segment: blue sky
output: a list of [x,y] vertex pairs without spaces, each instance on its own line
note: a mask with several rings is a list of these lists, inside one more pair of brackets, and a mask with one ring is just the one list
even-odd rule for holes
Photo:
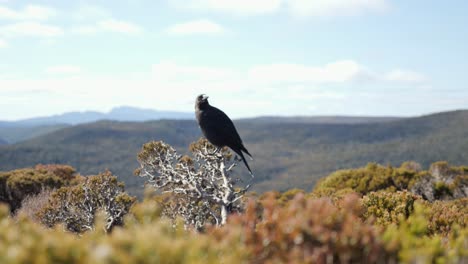
[[45,1],[0,0],[0,120],[9,120],[74,111],[94,110],[107,111],[116,106],[126,105],[163,110],[192,111],[195,96],[201,93],[209,94],[211,103],[235,118],[263,115],[391,115],[413,116],[440,111],[467,108],[468,96],[468,17],[468,1],[374,0],[197,0]]

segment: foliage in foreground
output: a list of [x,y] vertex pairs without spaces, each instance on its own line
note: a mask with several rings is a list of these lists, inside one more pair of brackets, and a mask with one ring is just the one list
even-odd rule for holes
[[391,223],[384,227],[372,222],[372,217],[365,218],[365,208],[357,195],[349,195],[335,203],[328,199],[311,197],[301,192],[285,203],[275,197],[275,193],[269,193],[261,200],[250,200],[244,213],[231,216],[224,227],[209,227],[202,233],[175,228],[169,220],[161,216],[161,208],[152,200],[136,203],[126,217],[124,226],[117,226],[109,233],[105,232],[106,215],[97,213],[95,228],[80,235],[66,231],[60,226],[50,229],[34,222],[21,215],[13,219],[5,206],[0,206],[0,263],[193,263],[355,263],[460,263],[467,258],[468,230],[465,226],[454,225],[449,235],[433,234],[429,231],[430,212],[423,204],[415,203],[414,209],[407,219],[402,215],[397,223]]
[[[380,263],[396,260],[392,251],[386,249],[384,242],[380,236],[381,230],[369,223],[364,222],[360,218],[362,211],[357,195],[351,195],[343,199],[341,207],[333,205],[330,200],[322,198],[318,199],[306,198],[304,194],[300,193],[284,206],[280,206],[281,201],[274,199],[274,194],[269,194],[259,205],[251,200],[245,214],[232,217],[229,226],[214,231],[219,239],[237,235],[241,236],[250,253],[249,261],[255,263]],[[258,211],[262,212],[260,217],[256,216]]]
[[[175,225],[164,211],[172,208],[165,205],[165,198],[158,197],[135,203],[125,193],[122,186],[107,172],[44,195],[41,199],[48,198],[41,208],[54,208],[53,212],[59,215],[67,214],[69,219],[54,222],[55,227],[49,228],[43,225],[43,215],[32,219],[22,213],[31,210],[20,210],[17,216],[11,217],[6,206],[0,206],[0,263],[219,263],[455,263],[468,262],[468,197],[456,198],[467,174],[464,168],[450,168],[439,162],[426,173],[413,164],[405,164],[398,168],[385,167],[376,164],[366,168],[338,172],[323,180],[321,185],[311,193],[299,190],[291,190],[284,193],[272,192],[264,194],[257,198],[252,194],[241,211],[231,214],[224,226],[205,226],[202,232],[181,229],[179,225]],[[432,183],[437,180],[454,187],[451,194],[434,196],[435,201],[414,191],[420,179],[426,179],[432,193],[438,186]],[[123,197],[125,211],[113,229],[109,228],[109,213],[104,205],[121,200],[117,197]],[[88,199],[96,205],[93,210],[83,211],[89,203],[78,203]],[[85,223],[88,228],[77,229],[69,228],[70,224]],[[86,188],[92,191],[87,199],[82,194]],[[32,199],[23,204],[42,204]],[[117,203],[107,208],[119,208]]]
[[181,230],[174,230],[171,223],[159,218],[159,209],[152,204],[138,204],[134,210],[138,214],[127,221],[125,228],[117,227],[109,234],[104,231],[106,223],[103,215],[97,217],[96,228],[79,236],[73,233],[66,232],[60,227],[48,229],[23,217],[16,220],[8,216],[8,210],[6,206],[0,205],[0,263],[7,264],[32,263],[78,263],[82,264],[93,263],[209,263],[218,263],[222,259],[224,263],[240,263],[236,261],[243,258],[237,247],[230,248],[217,244],[207,236]]

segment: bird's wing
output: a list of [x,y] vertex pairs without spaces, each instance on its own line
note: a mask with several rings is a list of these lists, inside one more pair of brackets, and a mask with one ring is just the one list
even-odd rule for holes
[[225,141],[226,145],[243,143],[231,119],[222,111],[215,107],[211,107],[208,111],[204,111],[205,117],[203,118],[210,121],[208,122],[203,122],[204,130],[209,133],[215,133],[218,135],[222,135]]

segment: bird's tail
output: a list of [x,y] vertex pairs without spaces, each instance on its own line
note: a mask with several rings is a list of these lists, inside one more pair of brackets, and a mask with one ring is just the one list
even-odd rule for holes
[[253,160],[253,157],[252,156],[246,148],[242,145],[240,149],[242,151],[246,153],[250,158],[250,160]]
[[[234,150],[242,159],[248,170],[251,176],[253,177],[253,174],[243,154],[241,150]],[[250,155],[247,151],[246,153],[250,156]],[[244,147],[243,149],[245,149]]]

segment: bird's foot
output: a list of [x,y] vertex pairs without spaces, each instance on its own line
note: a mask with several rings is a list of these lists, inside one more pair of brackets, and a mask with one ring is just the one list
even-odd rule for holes
[[217,148],[211,153],[207,153],[210,155],[215,155],[219,152],[220,148],[219,147],[215,147]]

